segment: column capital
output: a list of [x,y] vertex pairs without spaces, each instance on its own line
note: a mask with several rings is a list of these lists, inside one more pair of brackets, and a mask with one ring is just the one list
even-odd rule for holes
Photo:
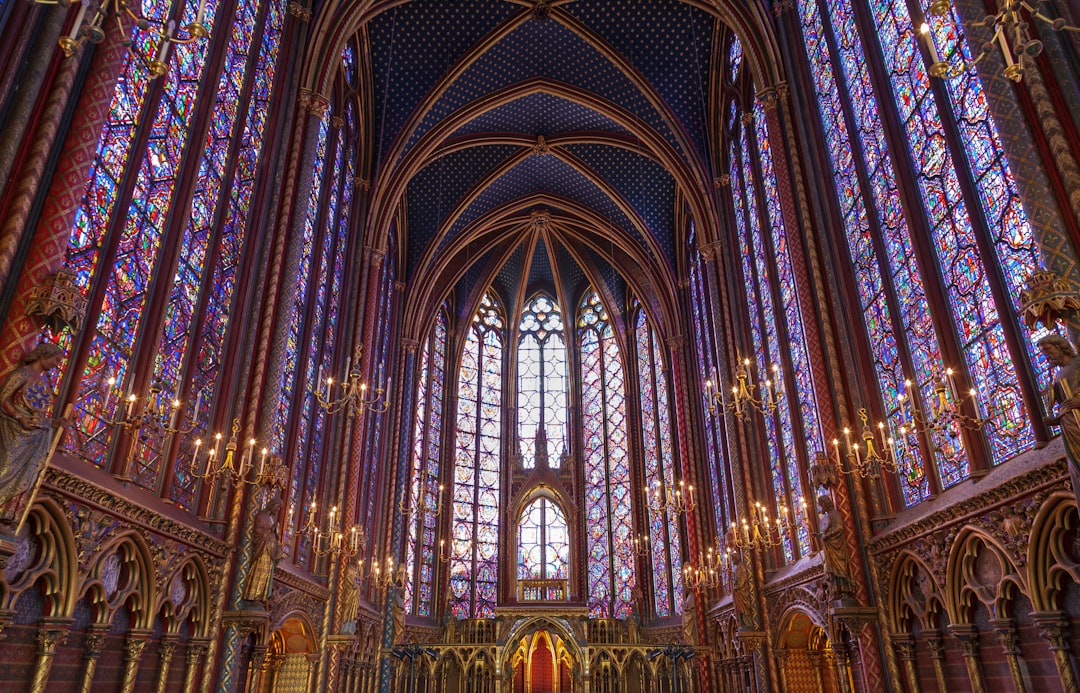
[[979,657],[978,641],[979,635],[977,628],[972,624],[951,624],[947,627],[949,634],[958,641],[962,648],[965,657]]
[[903,635],[894,635],[890,638],[893,646],[897,654],[901,661],[915,661],[916,657],[915,640],[913,636],[907,634]]
[[1033,612],[1032,617],[1039,630],[1040,634],[1050,643],[1050,650],[1070,650],[1070,629],[1069,620],[1063,612],[1057,611]]
[[990,621],[996,635],[999,644],[1006,655],[1020,655],[1018,632],[1014,619],[995,619]]

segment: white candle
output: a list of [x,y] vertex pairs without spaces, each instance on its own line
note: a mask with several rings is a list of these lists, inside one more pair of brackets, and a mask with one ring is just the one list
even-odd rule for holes
[[196,24],[204,24],[206,4],[206,0],[200,0],[198,7],[196,19]]
[[73,41],[78,39],[81,26],[87,10],[87,0],[83,0],[79,3],[80,7],[75,20],[71,31],[69,37]]
[[170,45],[170,40],[173,35],[175,28],[175,20],[170,20],[167,25],[165,34],[162,38],[159,44],[159,49],[155,60],[160,63],[165,63],[167,59]]
[[262,449],[260,468],[259,469],[259,476],[262,477],[265,471],[266,461],[268,451],[267,447]]
[[177,426],[181,408],[181,404],[179,400],[174,400],[173,402],[169,428],[175,430],[179,427]]
[[126,415],[129,420],[132,416],[134,404],[137,398],[134,394],[129,394],[127,402],[127,408]]
[[933,65],[941,62],[934,43],[931,33],[931,29],[928,23],[924,22],[921,26],[920,31],[926,41]]
[[103,409],[107,411],[111,402],[116,382],[116,377],[110,377],[106,382],[107,388],[106,386],[105,398],[103,406]]

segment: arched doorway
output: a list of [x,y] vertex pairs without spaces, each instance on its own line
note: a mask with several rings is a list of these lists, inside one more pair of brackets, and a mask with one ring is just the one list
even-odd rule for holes
[[546,630],[538,630],[521,637],[510,661],[513,674],[513,693],[573,693],[573,658],[561,637]]
[[777,655],[779,659],[783,689],[789,693],[840,693],[845,689],[841,686],[832,645],[824,630],[803,611],[794,611],[786,618],[786,625],[778,641]]
[[268,655],[268,661],[270,676],[263,679],[268,682],[262,688],[273,693],[304,693],[310,690],[313,685],[314,664],[317,660],[315,642],[312,631],[304,621],[298,618],[288,618],[279,629],[272,633]]

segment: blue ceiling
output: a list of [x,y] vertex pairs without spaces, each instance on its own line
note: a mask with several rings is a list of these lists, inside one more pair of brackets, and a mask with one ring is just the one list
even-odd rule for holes
[[[503,0],[411,0],[384,12],[369,22],[367,34],[371,59],[377,180],[406,159],[385,160],[394,142],[404,142],[403,155],[449,116],[506,87],[537,78],[574,94],[565,98],[537,92],[507,103],[494,102],[487,112],[443,135],[444,142],[471,138],[477,145],[422,164],[408,182],[406,272],[410,281],[424,269],[419,264],[427,251],[444,252],[454,236],[485,214],[540,192],[585,207],[604,220],[594,232],[616,227],[650,253],[654,262],[669,269],[676,265],[675,180],[662,164],[637,152],[609,144],[611,135],[642,148],[644,142],[608,117],[573,100],[599,97],[630,113],[704,179],[710,181],[706,108],[715,19],[683,0],[572,0],[555,4],[547,18],[538,19],[525,4]],[[555,146],[585,166],[583,174],[554,154],[528,156],[498,177],[491,175],[502,164],[528,150],[496,141],[509,135],[531,144],[539,135],[554,141],[571,132],[578,138],[597,142]],[[554,281],[547,252],[539,252],[527,269],[519,248],[497,275],[502,292],[515,291],[513,279],[528,271],[531,282]],[[559,242],[551,250],[568,291],[580,291],[585,275]],[[474,49],[511,22],[520,23],[473,58],[451,84],[440,83]],[[445,235],[439,233],[441,224],[466,195],[483,184],[483,189]],[[644,222],[649,242],[605,190],[590,178],[604,181],[616,197],[624,198]],[[615,268],[595,257],[611,289],[622,301],[625,287]],[[462,298],[490,259],[469,258],[473,263],[457,292]],[[606,45],[618,56],[614,62],[602,53]],[[658,95],[663,107],[650,102],[649,90]],[[583,26],[584,37],[567,27],[575,23]],[[425,107],[436,89],[444,89],[437,100]],[[644,90],[633,83],[635,75],[646,82]],[[620,59],[632,66],[624,73],[617,63]],[[410,120],[418,124],[412,132],[404,130]],[[665,119],[664,109],[674,116],[674,124]]]

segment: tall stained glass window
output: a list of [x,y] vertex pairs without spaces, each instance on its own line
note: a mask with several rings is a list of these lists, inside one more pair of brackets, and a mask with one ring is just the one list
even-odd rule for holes
[[[65,379],[70,380],[75,423],[66,439],[69,451],[102,466],[114,430],[107,422],[118,415],[122,394],[145,398],[144,384],[132,382],[137,360],[147,360],[148,381],[157,382],[164,403],[180,398],[183,418],[202,432],[214,400],[237,272],[245,242],[254,177],[265,140],[262,134],[275,77],[283,18],[280,6],[259,0],[239,0],[226,16],[215,16],[221,3],[209,0],[205,9],[211,39],[174,47],[159,99],[146,99],[152,85],[141,57],[154,49],[155,33],[135,28],[132,49],[122,66],[69,242],[66,261],[84,294],[101,298],[87,310],[96,327],[70,340],[69,357],[80,352],[78,340],[88,340],[85,361],[65,365]],[[167,460],[161,436],[140,436],[128,471],[136,483],[187,508],[194,507],[196,486],[186,463],[191,454],[189,440],[180,441],[178,458]],[[171,10],[168,4],[147,3],[140,12],[153,22],[163,22]],[[177,177],[189,159],[194,160],[195,177],[181,186]],[[193,22],[198,3],[186,3],[180,11],[179,23]],[[160,321],[145,318],[156,314],[148,302],[153,295],[163,296]],[[223,54],[221,71],[209,70],[206,56]],[[146,133],[145,145],[136,150],[132,146],[141,127]],[[137,344],[151,345],[142,355],[135,352]],[[199,91],[203,82],[218,86]],[[128,206],[118,206],[116,201],[130,199]]]
[[[1023,330],[1018,330],[1024,353],[1013,353],[1007,345],[1006,331],[1015,329],[1013,306],[996,304],[991,288],[998,271],[989,271],[987,263],[996,264],[1012,302],[1016,304],[1025,271],[1038,263],[1036,248],[975,69],[968,70],[958,80],[946,82],[947,99],[935,94],[904,1],[876,0],[858,7],[849,0],[798,0],[799,14],[851,258],[860,271],[854,273],[870,342],[874,345],[879,387],[895,431],[904,418],[895,403],[906,377],[916,381],[908,395],[930,403],[936,378],[944,372],[942,341],[952,343],[963,356],[963,363],[949,365],[977,390],[980,400],[995,407],[985,435],[995,464],[1033,445],[1015,362],[1041,359]],[[923,444],[913,435],[902,441],[900,486],[905,504],[915,504],[932,492],[925,459],[930,455],[938,484],[947,488],[969,475],[970,457],[957,435],[946,432],[933,435]],[[961,24],[954,15],[948,24],[932,18],[933,35],[944,55],[968,54]],[[902,127],[903,150],[891,150],[884,133],[882,110],[894,111]],[[907,198],[897,180],[896,167],[911,161],[916,187]],[[948,310],[927,311],[927,295],[942,294]],[[863,11],[876,30],[860,36],[855,13]],[[876,82],[870,68],[873,61],[882,64],[884,79]],[[980,251],[980,234],[993,250],[990,257]],[[951,129],[961,145],[956,152],[946,135]],[[917,210],[921,219],[906,218],[906,210]],[[974,198],[980,203],[973,209],[966,202]],[[933,263],[918,262],[930,253]],[[912,229],[926,227],[929,237]]]
[[443,414],[443,395],[446,371],[447,319],[445,311],[440,309],[431,334],[424,343],[419,362],[416,405],[412,437],[412,468],[409,491],[410,523],[407,538],[405,563],[408,577],[404,597],[404,605],[407,612],[427,616],[433,613],[433,578],[435,563],[437,513],[443,500],[439,481],[440,469],[440,449]]
[[[694,253],[690,268],[691,316],[694,327],[695,351],[699,382],[711,384],[703,393],[701,405],[705,421],[703,432],[707,457],[708,481],[715,504],[713,511],[717,530],[722,536],[729,522],[734,519],[729,513],[730,498],[726,463],[723,455],[724,443],[719,419],[708,409],[714,404],[711,400],[711,388],[719,388],[712,318],[711,303],[705,281],[707,270],[704,263],[708,261],[701,253]],[[696,240],[696,230],[691,220],[689,243],[693,248]]]
[[[635,341],[643,436],[644,480],[648,489],[675,489],[675,460],[668,380],[657,337],[649,324],[644,310],[638,304],[636,308]],[[658,509],[650,507],[646,509],[654,609],[657,616],[665,617],[682,611],[682,591],[681,554],[677,517],[665,508]]]
[[624,368],[614,330],[598,294],[590,289],[585,295],[578,309],[578,340],[581,376],[586,540],[588,555],[587,562],[588,608],[591,616],[624,618],[630,614],[632,592],[635,586],[634,557],[632,546],[632,498],[629,467]]
[[519,580],[543,580],[568,578],[569,543],[569,532],[565,515],[559,505],[546,497],[540,497],[529,503],[522,511],[518,524],[518,551],[517,574]]
[[527,469],[535,466],[537,453],[536,442],[538,433],[543,432],[547,442],[548,466],[559,467],[561,457],[566,450],[567,396],[566,351],[563,333],[563,321],[557,303],[547,295],[539,294],[526,303],[520,320],[517,358],[518,370],[518,437],[523,466]]
[[496,603],[499,515],[501,429],[502,421],[503,351],[505,323],[502,308],[490,291],[483,298],[466,332],[457,383],[457,410],[450,573],[451,608],[457,618],[493,617]]

